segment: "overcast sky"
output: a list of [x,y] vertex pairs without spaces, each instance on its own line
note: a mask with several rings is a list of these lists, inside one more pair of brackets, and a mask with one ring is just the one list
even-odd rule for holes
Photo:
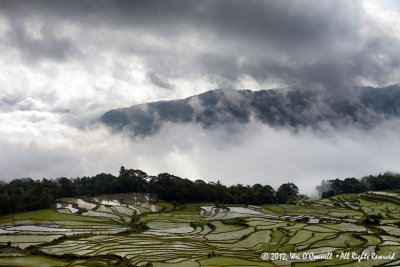
[[167,171],[183,176],[208,180],[221,179],[225,184],[258,182],[275,186],[287,181],[296,181],[306,193],[322,179],[373,174],[386,170],[400,171],[391,157],[399,158],[400,154],[395,148],[400,142],[397,136],[398,122],[390,123],[380,130],[361,132],[351,129],[322,136],[306,129],[296,134],[252,123],[235,135],[222,129],[211,131],[197,129],[195,125],[168,125],[157,135],[137,142],[122,135],[114,135],[94,123],[106,110],[151,101],[181,98],[218,88],[249,89],[255,90],[284,87],[305,88],[317,88],[346,96],[353,85],[383,86],[400,82],[400,4],[397,0],[335,1],[310,0],[306,1],[255,1],[251,0],[207,1],[139,1],[9,0],[0,0],[0,179],[7,180],[20,177],[47,178],[64,176],[73,177],[108,172],[116,174],[122,164],[129,168],[139,168],[151,174]]

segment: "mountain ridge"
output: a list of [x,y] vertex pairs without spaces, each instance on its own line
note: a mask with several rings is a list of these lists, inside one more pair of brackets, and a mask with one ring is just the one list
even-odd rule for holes
[[365,128],[371,128],[383,120],[400,117],[400,85],[393,85],[381,88],[367,87],[356,87],[354,96],[350,98],[343,97],[313,90],[276,89],[253,91],[247,89],[239,90],[216,89],[182,99],[144,103],[125,108],[114,109],[104,113],[100,120],[115,131],[130,131],[136,136],[143,136],[155,134],[165,122],[178,123],[198,123],[204,128],[219,124],[240,123],[249,123],[252,116],[259,122],[275,127],[283,127],[298,128],[304,126],[318,127],[322,123],[326,122],[335,127],[352,124]]

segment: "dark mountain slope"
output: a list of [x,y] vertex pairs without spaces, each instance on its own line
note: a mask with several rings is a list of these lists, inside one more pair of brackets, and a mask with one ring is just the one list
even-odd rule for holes
[[164,122],[185,123],[197,123],[206,128],[219,124],[240,123],[248,123],[252,117],[261,122],[276,127],[288,127],[297,128],[303,126],[318,127],[324,122],[336,127],[352,124],[366,129],[374,126],[383,120],[399,117],[400,113],[400,85],[395,85],[383,88],[361,87],[356,89],[351,98],[329,95],[319,91],[295,90],[263,90],[259,91],[241,90],[225,90],[217,89],[184,99],[169,101],[163,101],[137,105],[126,108],[111,110],[105,113],[101,118],[102,122],[117,131],[126,130],[132,131],[136,135],[150,135],[156,133]]

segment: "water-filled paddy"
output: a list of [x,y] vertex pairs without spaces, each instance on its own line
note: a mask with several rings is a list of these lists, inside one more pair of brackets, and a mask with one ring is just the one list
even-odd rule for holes
[[214,206],[201,206],[201,210],[202,209],[212,214],[221,213],[230,213],[228,212],[237,213],[253,215],[256,215],[268,217],[275,217],[275,216],[257,211],[253,209],[242,207],[231,206],[220,208],[218,208]]
[[56,208],[59,209],[65,209],[69,210],[70,213],[75,213],[79,211],[79,209],[72,207],[74,206],[70,203],[65,203],[60,202],[56,203]]
[[[365,199],[356,195],[337,196],[330,200],[309,200],[298,205],[270,205],[242,207],[230,206],[218,209],[208,204],[191,204],[179,206],[175,209],[168,203],[153,204],[144,196],[124,194],[97,197],[92,199],[61,199],[54,209],[20,214],[1,218],[3,225],[0,229],[0,242],[4,245],[9,242],[24,249],[30,245],[37,245],[37,249],[49,255],[73,254],[90,257],[78,261],[83,265],[92,259],[93,263],[100,260],[92,257],[109,257],[114,254],[124,257],[132,264],[143,264],[151,262],[156,266],[179,264],[183,266],[211,264],[217,265],[246,264],[273,266],[284,266],[295,261],[260,261],[261,251],[284,253],[293,252],[304,253],[311,252],[317,254],[343,251],[388,253],[397,249],[400,243],[400,235],[396,223],[400,222],[393,214],[400,210],[396,202],[386,202],[392,197],[397,199],[397,195],[368,193]],[[140,222],[150,228],[140,233],[128,233],[130,217],[136,213],[141,215]],[[380,226],[364,225],[362,219],[365,213],[372,210],[384,216]],[[297,262],[296,266],[352,264],[352,259],[345,261]],[[393,261],[379,261],[378,264],[389,264],[400,260],[398,254]],[[27,257],[16,257],[33,262],[44,258],[31,258]],[[118,258],[103,258],[99,261],[118,261]],[[13,264],[10,258],[0,257],[6,263]],[[375,204],[370,200],[371,195],[378,200]],[[69,235],[57,241],[50,242],[65,235]],[[54,259],[55,265],[64,263]],[[374,263],[362,262],[367,267]],[[61,214],[67,209],[71,214]],[[76,236],[72,234],[85,234]]]

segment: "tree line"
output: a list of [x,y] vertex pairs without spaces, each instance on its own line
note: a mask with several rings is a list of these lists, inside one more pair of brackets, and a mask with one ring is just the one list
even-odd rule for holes
[[359,193],[369,191],[380,191],[387,190],[400,189],[400,175],[387,172],[376,176],[371,175],[360,178],[362,179],[350,178],[346,178],[342,180],[337,178],[336,179],[328,180],[327,181],[323,180],[320,185],[316,187],[320,194],[322,198],[328,198],[332,196],[340,194],[353,193]]
[[299,189],[294,183],[283,183],[276,191],[269,185],[254,184],[253,186],[238,184],[230,186],[223,185],[220,181],[214,182],[206,182],[202,180],[191,180],[166,173],[162,173],[156,176],[150,176],[141,170],[127,169],[122,166],[118,176],[102,173],[95,176],[69,179],[64,177],[53,179],[34,180],[30,178],[16,179],[8,183],[0,183],[0,215],[10,214],[25,211],[49,208],[57,198],[67,197],[92,196],[107,194],[134,192],[141,192],[146,193],[158,200],[182,203],[193,202],[205,202],[239,204],[251,204],[256,205],[272,203],[285,203],[299,197]]

